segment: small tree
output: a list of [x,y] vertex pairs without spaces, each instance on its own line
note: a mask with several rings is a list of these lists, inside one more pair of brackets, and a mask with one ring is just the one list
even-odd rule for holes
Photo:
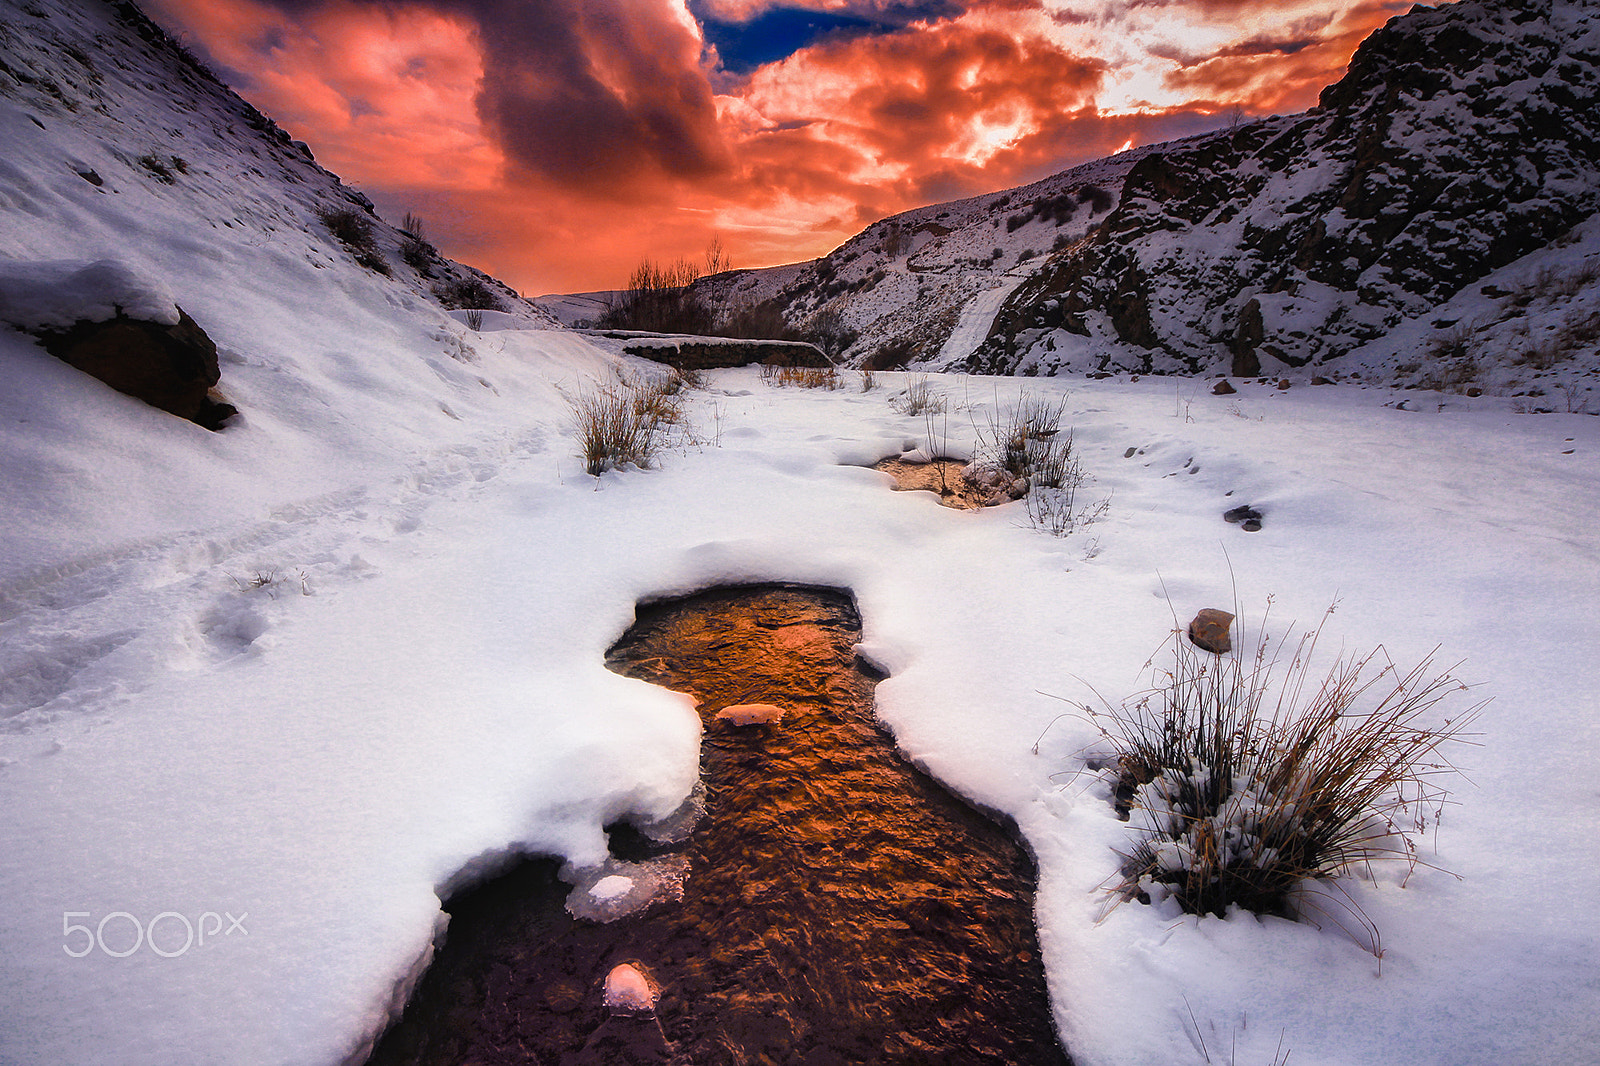
[[645,258],[633,272],[627,288],[613,298],[601,319],[603,327],[669,333],[706,334],[713,328],[713,314],[693,290],[693,285],[701,276],[699,266],[682,258],[671,264],[659,264]]
[[831,359],[836,359],[858,339],[858,334],[847,325],[842,316],[835,308],[829,307],[820,311],[810,319],[802,333],[804,339],[814,344]]
[[400,228],[402,235],[400,249],[402,258],[407,264],[420,273],[430,274],[433,261],[437,258],[437,252],[427,237],[425,224],[422,218],[410,212],[406,212],[403,217]]

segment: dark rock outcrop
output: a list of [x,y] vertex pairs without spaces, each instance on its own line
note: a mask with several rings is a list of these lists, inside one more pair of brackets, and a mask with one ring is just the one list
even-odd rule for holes
[[64,330],[40,330],[38,340],[51,354],[124,394],[215,431],[237,410],[210,395],[221,378],[215,342],[180,308],[178,323],[170,325],[117,315],[109,320],[79,322]]
[[1361,44],[1344,79],[1323,91],[1318,107],[1299,115],[1271,118],[1152,152],[1129,171],[1119,203],[1089,241],[1062,252],[1007,300],[989,340],[966,364],[969,370],[1005,373],[1103,369],[1190,371],[1225,368],[1242,377],[1333,360],[1432,308],[1504,265],[1551,243],[1593,212],[1600,189],[1600,53],[1593,45],[1600,20],[1597,0],[1465,0],[1396,17]]

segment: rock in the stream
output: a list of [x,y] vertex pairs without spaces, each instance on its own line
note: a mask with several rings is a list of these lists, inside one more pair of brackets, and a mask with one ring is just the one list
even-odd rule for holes
[[653,1013],[656,1005],[656,994],[644,972],[633,963],[623,963],[614,967],[608,975],[605,984],[605,1005],[610,1013]]
[[564,1066],[642,1066],[647,1065],[676,1066],[684,1062],[668,1040],[655,1013],[657,998],[655,987],[641,967],[633,963],[622,963],[610,970],[605,983],[605,1000],[608,1016],[590,1036],[580,1052],[563,1060]]
[[775,724],[783,718],[785,711],[777,706],[765,703],[731,705],[715,714],[716,720],[726,722],[738,727],[757,725]]

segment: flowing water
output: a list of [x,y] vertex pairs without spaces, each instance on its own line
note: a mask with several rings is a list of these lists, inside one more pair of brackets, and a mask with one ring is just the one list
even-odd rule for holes
[[[687,871],[680,886],[640,912],[605,922],[572,917],[554,861],[535,860],[449,901],[450,935],[403,1017],[374,1052],[372,1063],[498,1063],[889,1064],[1066,1064],[1052,1024],[1033,922],[1034,865],[1011,833],[906,763],[872,714],[872,690],[879,677],[853,654],[861,625],[850,595],[826,588],[761,586],[718,588],[683,599],[639,607],[638,620],[606,657],[613,670],[695,696],[705,725],[701,762],[704,809],[684,840],[663,844],[628,826],[612,827],[612,853],[631,862]],[[660,993],[654,1017],[608,1015],[600,991],[611,968],[626,961],[642,967]],[[726,707],[757,702],[785,710],[779,723],[737,726],[715,716]]]

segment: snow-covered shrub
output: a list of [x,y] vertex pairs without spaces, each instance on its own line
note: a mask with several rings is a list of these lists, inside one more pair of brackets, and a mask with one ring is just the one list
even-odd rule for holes
[[1221,915],[1236,906],[1261,914],[1301,917],[1320,894],[1304,893],[1309,878],[1343,892],[1329,878],[1383,858],[1420,864],[1413,838],[1435,823],[1449,794],[1437,780],[1455,770],[1439,749],[1462,740],[1481,703],[1442,717],[1439,706],[1467,688],[1447,670],[1439,671],[1430,655],[1406,672],[1399,671],[1381,648],[1361,657],[1340,657],[1319,684],[1310,672],[1319,629],[1301,638],[1281,679],[1264,636],[1252,661],[1202,652],[1175,634],[1173,664],[1155,689],[1115,708],[1086,709],[1117,752],[1118,796],[1126,803],[1135,838],[1112,894],[1119,900],[1174,901],[1187,913]]

